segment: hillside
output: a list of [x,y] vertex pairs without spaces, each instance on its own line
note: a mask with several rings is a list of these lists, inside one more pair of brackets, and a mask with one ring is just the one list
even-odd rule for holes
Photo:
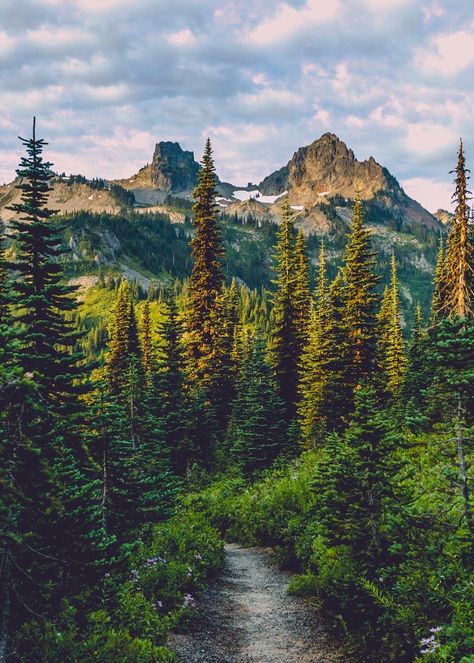
[[[431,292],[431,283],[436,257],[437,235],[444,230],[444,218],[434,216],[406,194],[392,175],[372,158],[361,162],[347,146],[333,134],[327,133],[308,146],[298,149],[286,165],[263,179],[259,184],[241,188],[218,181],[220,216],[226,248],[227,277],[235,276],[250,288],[271,285],[272,250],[284,195],[288,196],[298,226],[308,236],[308,250],[314,272],[321,239],[325,242],[332,277],[341,261],[350,221],[354,191],[357,187],[364,202],[365,219],[372,231],[374,246],[380,252],[379,269],[386,282],[390,254],[395,251],[399,267],[403,307],[408,323],[417,300],[427,309]],[[61,215],[65,242],[70,250],[66,271],[73,278],[92,276],[105,272],[125,275],[147,289],[151,281],[189,276],[191,262],[187,243],[192,232],[192,194],[200,167],[192,152],[183,150],[177,142],[161,142],[156,145],[151,162],[130,177],[120,180],[88,180],[81,176],[58,176],[54,178],[50,204]],[[0,214],[7,224],[14,214],[5,208],[20,199],[15,181],[0,188]]]

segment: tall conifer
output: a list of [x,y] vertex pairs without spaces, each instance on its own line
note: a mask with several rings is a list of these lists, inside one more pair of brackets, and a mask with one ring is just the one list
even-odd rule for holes
[[300,349],[300,339],[295,303],[296,271],[294,257],[295,252],[296,234],[288,202],[284,201],[283,216],[278,233],[278,240],[276,252],[276,292],[274,297],[273,318],[273,327],[271,335],[271,358],[275,376],[281,397],[285,404],[287,421],[289,422],[294,418],[296,410],[298,383],[298,368]]
[[296,326],[299,343],[299,352],[300,356],[306,345],[308,338],[312,298],[309,285],[309,263],[305,247],[305,239],[303,233],[299,231],[296,238],[294,255],[295,271],[294,303]]
[[344,258],[343,276],[345,284],[346,304],[346,322],[349,344],[351,348],[351,378],[354,388],[358,388],[371,377],[374,368],[376,340],[377,318],[376,312],[378,307],[379,298],[375,290],[379,279],[375,272],[375,258],[376,254],[371,248],[370,233],[364,226],[364,222],[360,195],[356,192],[350,235]]
[[461,139],[458,154],[458,160],[455,172],[455,191],[452,197],[456,204],[455,215],[452,227],[448,237],[442,273],[442,281],[438,314],[463,318],[474,316],[474,238],[472,226],[470,225],[468,200],[470,195],[467,186],[470,171],[466,167],[462,140]]
[[380,367],[382,371],[382,384],[392,398],[400,395],[407,367],[407,361],[404,341],[400,324],[400,307],[395,257],[392,253],[391,264],[391,287],[385,289],[378,320],[378,342],[377,351]]
[[435,269],[433,285],[433,291],[431,305],[431,319],[434,323],[444,308],[443,301],[444,290],[443,279],[445,254],[443,238],[440,237],[437,257],[437,261]]
[[217,356],[223,316],[223,305],[222,292],[224,280],[221,263],[223,255],[221,232],[217,221],[216,188],[217,179],[212,154],[211,141],[207,139],[197,187],[194,192],[194,207],[196,233],[192,241],[193,264],[189,289],[189,302],[187,312],[187,347],[190,359],[189,370],[191,379],[199,385],[211,380],[216,363],[221,358]]
[[318,280],[316,306],[311,312],[308,341],[302,353],[300,363],[299,399],[298,406],[299,422],[304,447],[310,447],[315,445],[325,429],[324,400],[324,390],[326,381],[328,377],[327,367],[329,344],[328,326],[330,322],[329,317],[329,307],[324,244],[322,241],[319,256],[319,275]]

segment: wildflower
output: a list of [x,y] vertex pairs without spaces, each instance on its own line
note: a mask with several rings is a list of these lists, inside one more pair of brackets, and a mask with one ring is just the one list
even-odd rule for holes
[[438,643],[434,634],[426,638],[422,638],[420,642],[421,647],[420,648],[420,652],[422,655],[434,653],[438,647],[439,649],[440,643]]
[[187,593],[186,593],[183,598],[183,607],[189,607],[194,608],[196,604],[195,600],[191,594]]

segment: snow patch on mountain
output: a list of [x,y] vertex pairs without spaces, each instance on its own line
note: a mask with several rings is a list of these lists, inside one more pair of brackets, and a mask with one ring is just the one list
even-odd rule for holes
[[273,204],[279,199],[284,196],[289,192],[285,191],[277,195],[264,195],[257,189],[255,189],[250,191],[246,190],[238,190],[234,191],[233,196],[238,200],[242,202],[254,199],[261,203],[268,204]]

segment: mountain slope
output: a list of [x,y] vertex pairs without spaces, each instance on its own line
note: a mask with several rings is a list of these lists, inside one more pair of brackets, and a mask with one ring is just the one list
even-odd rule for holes
[[[251,288],[271,283],[272,251],[284,196],[288,196],[297,224],[308,236],[308,252],[314,270],[322,238],[325,243],[330,273],[333,277],[341,261],[350,224],[354,191],[357,186],[364,201],[364,216],[372,232],[374,248],[380,252],[379,262],[381,274],[386,281],[391,254],[394,250],[398,261],[403,304],[407,320],[418,299],[426,309],[429,301],[439,233],[443,232],[444,224],[407,196],[394,177],[372,158],[359,162],[349,148],[333,134],[326,134],[310,145],[297,150],[288,164],[263,179],[258,186],[237,187],[218,181],[218,203],[226,248],[227,277],[235,276]],[[192,233],[192,193],[200,167],[191,152],[182,150],[178,143],[157,143],[151,163],[129,178],[115,181],[98,180],[88,181],[82,176],[54,177],[50,205],[62,215],[65,242],[71,250],[66,267],[70,278],[94,277],[103,272],[126,275],[146,288],[152,279],[183,278],[189,274],[191,261],[187,244]],[[12,214],[5,207],[19,199],[20,193],[14,183],[0,188],[0,214],[7,223]]]

